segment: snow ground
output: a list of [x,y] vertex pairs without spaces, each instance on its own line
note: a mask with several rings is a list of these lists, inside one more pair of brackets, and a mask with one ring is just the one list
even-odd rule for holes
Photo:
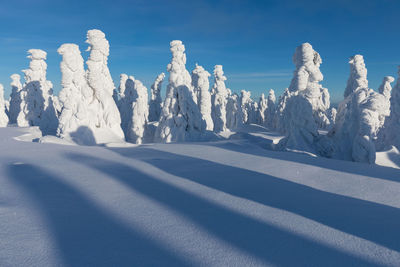
[[57,144],[56,138],[44,143],[18,141],[14,137],[27,141],[37,138],[33,129],[0,128],[0,231],[0,266],[259,266],[264,265],[287,266],[400,266],[400,174],[397,150],[379,154],[378,159],[391,167],[365,164],[313,157],[296,153],[270,151],[265,149],[281,137],[252,126],[248,132],[232,134],[230,140],[202,143],[153,144],[138,146],[69,146]]

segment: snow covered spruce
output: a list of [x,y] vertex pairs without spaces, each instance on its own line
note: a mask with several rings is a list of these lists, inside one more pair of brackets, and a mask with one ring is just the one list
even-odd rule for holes
[[363,56],[357,55],[350,58],[350,75],[344,93],[344,98],[337,110],[330,106],[330,98],[328,90],[322,86],[323,76],[320,70],[321,57],[308,42],[296,48],[293,58],[295,69],[290,85],[276,101],[275,90],[261,93],[258,101],[252,100],[250,91],[241,90],[239,95],[226,87],[226,78],[222,65],[215,65],[213,72],[214,81],[210,91],[210,72],[197,64],[191,74],[187,71],[185,48],[180,40],[170,42],[172,58],[166,69],[169,74],[165,100],[161,97],[163,82],[167,76],[163,73],[159,74],[151,86],[150,94],[142,82],[132,76],[121,74],[119,88],[115,87],[108,68],[109,44],[104,33],[99,30],[88,30],[87,37],[89,56],[85,66],[79,47],[75,44],[62,44],[57,52],[63,57],[60,66],[62,75],[61,90],[58,97],[53,95],[51,82],[47,80],[46,52],[39,49],[30,49],[27,54],[30,61],[29,69],[23,71],[25,80],[22,85],[19,74],[11,75],[11,93],[9,101],[0,96],[0,127],[12,124],[20,127],[39,126],[43,135],[54,135],[71,142],[87,145],[127,142],[138,144],[153,142],[205,141],[230,136],[229,132],[248,132],[252,124],[260,124],[267,131],[275,131],[284,135],[277,145],[268,145],[272,149],[306,152],[321,156],[361,162],[374,163],[377,150],[390,149],[394,146],[400,149],[400,138],[397,134],[400,130],[400,83],[398,79],[392,91],[393,76],[385,76],[377,93],[368,87],[367,72]]

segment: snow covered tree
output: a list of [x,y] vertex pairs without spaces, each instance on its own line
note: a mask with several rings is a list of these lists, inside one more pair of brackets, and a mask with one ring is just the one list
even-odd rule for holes
[[84,62],[77,44],[63,44],[57,51],[62,57],[62,61],[60,65],[62,76],[61,84],[62,88],[59,94],[59,101],[61,102],[62,106],[57,133],[59,137],[74,141],[79,144],[90,145],[94,144],[97,129],[96,124],[96,110],[91,110],[91,104],[93,100],[93,90],[89,87],[85,77]]
[[171,63],[167,65],[167,70],[170,74],[166,97],[164,101],[161,117],[155,135],[155,140],[163,142],[181,141],[198,140],[204,131],[201,113],[195,101],[195,96],[192,88],[190,75],[185,66],[186,62],[185,48],[181,41],[175,40],[170,43],[171,47],[172,57]]
[[259,99],[258,105],[257,116],[257,124],[262,125],[266,124],[265,123],[266,117],[265,119],[265,114],[268,106],[267,99],[265,99],[264,93],[262,93]]
[[133,76],[128,76],[130,77],[126,80],[126,84],[123,98],[121,98],[121,103],[120,107],[121,111],[122,127],[125,133],[126,139],[129,143],[130,142],[137,144],[142,144],[145,133],[146,126],[148,122],[149,109],[148,104],[148,96],[147,89],[140,81],[135,79]]
[[269,128],[272,129],[274,128],[274,121],[276,110],[275,103],[276,99],[274,90],[272,89],[270,89],[269,94],[267,100],[267,108],[264,113],[265,114],[265,118],[264,125]]
[[203,123],[205,123],[206,130],[211,131],[214,129],[214,125],[211,114],[211,96],[209,90],[209,81],[210,73],[206,71],[203,67],[196,64],[196,68],[192,72],[192,85],[194,90],[197,94],[197,98],[198,104],[202,117]]
[[390,76],[385,76],[381,85],[380,86],[378,90],[380,94],[384,95],[387,99],[390,99],[391,95],[392,88],[391,83],[395,81],[394,77]]
[[162,84],[165,78],[165,73],[160,73],[162,74],[159,74],[154,82],[151,87],[151,97],[149,107],[149,120],[150,122],[155,121],[159,121],[161,115],[162,105],[162,99],[161,94]]
[[380,118],[388,115],[388,106],[387,101],[384,95],[375,92],[368,88],[367,71],[362,55],[356,55],[350,59],[350,75],[345,92],[346,97],[339,105],[339,110],[336,118],[336,122],[329,134],[335,142],[336,147],[332,157],[348,160],[370,163],[374,163],[376,155],[375,142],[378,132],[381,126]]
[[226,123],[226,108],[227,102],[228,92],[225,85],[225,81],[228,79],[224,75],[223,69],[222,65],[216,65],[214,68],[214,84],[212,90],[212,115],[214,126],[214,132],[221,132],[227,130]]
[[348,78],[347,85],[345,90],[344,95],[345,98],[350,95],[356,91],[360,88],[368,88],[367,71],[367,70],[365,66],[364,59],[362,55],[356,55],[351,58],[349,62],[350,64],[350,77]]
[[4,88],[2,84],[0,84],[0,127],[5,127],[8,125],[9,119],[6,113],[6,109],[4,97]]
[[251,92],[249,91],[241,90],[240,103],[240,109],[242,120],[242,124],[249,124],[250,122],[251,115],[252,109],[252,105]]
[[[392,145],[396,147],[400,150],[400,90],[400,66],[399,66],[397,82],[393,88],[390,99],[390,115],[385,121],[384,127],[380,136],[379,137],[380,148],[390,148]],[[390,96],[390,89],[389,91],[390,83],[392,79],[388,79],[388,85],[386,82],[386,86],[381,86],[380,90],[387,97],[388,93]],[[382,87],[385,89],[381,89]]]
[[94,98],[91,104],[91,108],[95,110],[96,118],[96,125],[102,133],[97,136],[96,140],[101,140],[101,142],[114,141],[122,141],[124,138],[124,134],[121,128],[121,118],[116,104],[112,96],[115,87],[108,68],[109,44],[102,31],[94,29],[87,32],[87,39],[86,41],[89,45],[88,51],[90,51],[90,55],[86,63],[88,68],[86,75],[89,87],[92,89]]
[[227,120],[226,123],[227,128],[231,130],[235,130],[242,127],[242,115],[240,111],[240,109],[239,96],[235,93],[232,94],[228,88],[228,90],[229,94],[226,109],[226,116]]
[[286,88],[284,92],[279,98],[278,105],[277,103],[274,119],[273,128],[275,129],[282,134],[286,134],[286,131],[284,121],[284,111],[286,107],[287,101],[290,97],[291,95],[288,88]]
[[22,85],[20,79],[20,75],[16,74],[12,74],[10,77],[12,81],[11,82],[10,108],[9,109],[9,118],[10,124],[16,124],[19,126],[24,126],[22,125],[18,125],[17,120],[18,117],[21,111],[24,106],[23,99],[25,96],[24,92],[22,90]]
[[293,62],[296,67],[292,81],[288,89],[292,95],[287,101],[286,107],[284,110],[284,118],[286,137],[281,140],[279,144],[282,148],[286,149],[304,151],[318,154],[317,144],[319,136],[318,131],[318,127],[327,127],[329,124],[329,119],[327,118],[326,111],[329,107],[329,94],[326,88],[322,88],[320,83],[324,78],[319,68],[322,61],[320,56],[312,47],[309,43],[305,43],[296,48],[293,58]]
[[26,92],[25,102],[22,111],[21,117],[18,118],[18,124],[21,123],[21,125],[39,126],[40,129],[43,135],[51,134],[55,135],[58,124],[57,116],[52,97],[52,83],[46,79],[47,65],[45,61],[47,54],[45,51],[38,49],[30,49],[28,52],[28,58],[31,59],[29,69],[23,71],[25,75],[25,82],[23,90]]

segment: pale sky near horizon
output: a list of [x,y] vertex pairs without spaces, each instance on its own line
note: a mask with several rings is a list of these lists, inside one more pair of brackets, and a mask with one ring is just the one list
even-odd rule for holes
[[126,73],[142,81],[148,88],[160,72],[166,72],[166,66],[170,60],[169,41],[177,39],[182,40],[186,47],[188,71],[192,70],[196,63],[203,66],[212,74],[214,64],[223,64],[227,79],[227,86],[238,93],[241,89],[251,90],[255,98],[273,88],[279,96],[290,83],[294,66],[291,60],[295,47],[304,42],[310,42],[323,59],[321,70],[325,78],[322,84],[329,89],[333,103],[341,100],[349,73],[348,58],[356,53],[364,55],[368,72],[370,87],[376,90],[385,75],[397,76],[397,67],[400,63],[399,38],[397,33],[399,24],[400,0],[338,0],[334,1],[312,0],[295,1],[281,0],[250,1],[238,0],[193,1],[173,0],[108,1],[46,0],[11,1],[2,1],[0,9],[0,81],[5,87],[7,96],[10,92],[9,76],[14,73],[22,74],[21,70],[28,67],[29,61],[26,57],[26,51],[31,48],[39,48],[48,52],[48,79],[52,81],[56,93],[60,88],[61,75],[59,65],[61,58],[56,51],[62,43],[75,43],[79,45],[83,55],[87,57],[85,38],[87,30],[97,28],[105,32],[110,45],[109,67],[117,87],[120,73]]

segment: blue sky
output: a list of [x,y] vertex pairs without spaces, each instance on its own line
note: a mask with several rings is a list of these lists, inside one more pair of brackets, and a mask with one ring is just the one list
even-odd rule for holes
[[400,63],[400,41],[399,28],[400,0],[348,0],[326,1],[311,0],[293,1],[279,0],[263,1],[239,0],[189,1],[147,0],[140,1],[47,0],[0,1],[0,83],[5,84],[6,94],[9,94],[10,75],[28,67],[27,50],[31,48],[39,48],[48,52],[48,79],[52,81],[56,92],[60,89],[61,74],[59,68],[61,58],[56,51],[62,43],[75,43],[80,46],[83,56],[87,57],[85,38],[87,30],[97,28],[105,32],[111,46],[109,67],[117,87],[120,73],[126,73],[141,79],[148,87],[160,72],[165,72],[170,59],[169,42],[175,39],[182,40],[186,46],[188,71],[192,70],[196,62],[204,67],[211,73],[215,64],[223,64],[227,78],[227,86],[237,92],[242,89],[251,90],[255,98],[273,87],[278,95],[289,85],[294,67],[291,60],[295,47],[304,42],[310,42],[323,59],[321,69],[325,78],[322,84],[329,89],[333,103],[341,100],[349,72],[348,57],[358,53],[364,55],[371,88],[377,89],[383,77],[387,75],[397,76],[397,67]]

